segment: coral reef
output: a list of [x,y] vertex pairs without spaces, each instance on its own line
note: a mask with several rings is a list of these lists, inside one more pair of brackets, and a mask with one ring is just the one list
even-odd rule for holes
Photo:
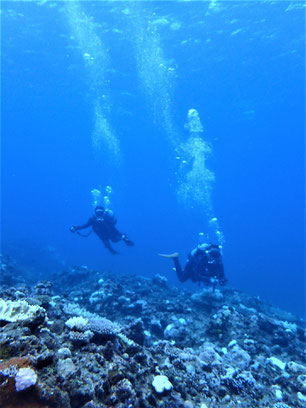
[[65,274],[55,276],[53,282],[38,282],[33,286],[27,286],[27,281],[0,287],[1,302],[0,353],[0,406],[4,408],[103,408],[147,408],[151,407],[174,408],[224,408],[235,407],[283,408],[304,407],[306,396],[306,370],[304,350],[305,328],[303,321],[288,313],[270,306],[258,299],[228,288],[212,292],[209,288],[193,294],[168,285],[166,278],[156,275],[152,280],[134,276],[116,276],[82,267],[69,270],[69,286]]

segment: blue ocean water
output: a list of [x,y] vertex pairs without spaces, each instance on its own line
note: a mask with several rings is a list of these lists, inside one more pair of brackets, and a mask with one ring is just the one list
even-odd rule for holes
[[[43,1],[35,2],[4,1],[1,9],[2,31],[2,251],[13,257],[36,279],[46,279],[56,270],[79,264],[112,272],[151,276],[157,273],[167,276],[171,283],[196,291],[198,286],[179,283],[169,264],[156,255],[160,252],[179,252],[183,261],[189,251],[197,245],[199,232],[209,232],[209,220],[217,216],[219,229],[226,239],[223,245],[225,270],[231,286],[263,298],[298,315],[303,315],[305,298],[304,213],[304,39],[304,3],[295,2],[211,1],[62,2]],[[107,185],[112,187],[111,204],[118,220],[118,228],[135,241],[135,248],[114,244],[120,255],[110,255],[94,235],[83,238],[70,233],[69,226],[87,221],[93,210],[91,191],[96,188],[104,191]],[[187,114],[192,109],[197,110],[203,129],[191,129]]]

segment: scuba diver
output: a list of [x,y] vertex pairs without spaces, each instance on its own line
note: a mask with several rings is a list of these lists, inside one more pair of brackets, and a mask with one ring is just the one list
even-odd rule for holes
[[[133,246],[134,244],[132,241],[128,239],[126,235],[119,232],[115,225],[117,221],[112,211],[107,209],[101,206],[95,206],[94,216],[90,217],[85,225],[77,226],[73,226],[69,229],[73,233],[85,228],[92,227],[92,229],[101,240],[106,248],[113,254],[118,254],[118,252],[113,249],[110,244],[110,241],[115,242],[124,241],[127,246]],[[80,235],[85,237],[90,235],[90,231],[88,235]]]
[[184,269],[183,270],[179,262],[179,253],[168,254],[159,254],[160,256],[171,259],[173,260],[178,279],[182,282],[184,282],[190,279],[194,282],[203,283],[207,285],[212,285],[213,289],[214,290],[218,283],[222,286],[227,283],[224,273],[224,268],[222,260],[221,248],[217,245],[204,243],[199,245],[190,252]]

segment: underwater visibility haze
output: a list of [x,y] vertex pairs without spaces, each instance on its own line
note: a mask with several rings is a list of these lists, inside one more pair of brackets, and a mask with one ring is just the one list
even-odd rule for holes
[[306,406],[305,323],[305,140],[305,1],[61,1],[1,1],[1,193],[0,312],[0,408],[302,408]]
[[[199,242],[199,232],[223,247],[223,257],[228,286],[262,298],[301,317],[304,313],[305,288],[304,227],[304,125],[305,11],[303,2],[289,1],[42,1],[4,1],[1,6],[2,34],[2,215],[1,226],[2,252],[14,259],[30,281],[48,280],[54,272],[63,271],[71,265],[84,265],[92,269],[107,271],[116,276],[127,273],[149,278],[157,274],[166,276],[171,285],[198,292],[198,285],[179,282],[169,262],[157,257],[158,253],[179,252],[182,261]],[[118,228],[136,244],[128,248],[122,243],[112,244],[120,255],[111,255],[93,233],[86,238],[70,233],[69,228],[86,222],[93,212],[94,190],[98,190],[116,215]]]

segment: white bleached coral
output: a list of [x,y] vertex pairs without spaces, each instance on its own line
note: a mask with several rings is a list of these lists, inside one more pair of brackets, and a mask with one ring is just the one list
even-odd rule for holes
[[157,393],[163,393],[164,391],[168,391],[172,389],[173,387],[167,376],[161,375],[156,375],[153,380],[152,385]]
[[45,309],[37,305],[29,305],[26,301],[22,300],[15,301],[5,300],[0,297],[0,320],[7,322],[33,321],[41,318],[44,319],[45,315]]
[[19,369],[15,378],[15,387],[17,392],[23,391],[27,389],[36,384],[37,380],[37,375],[33,369],[28,367],[24,368]]
[[88,324],[88,319],[84,318],[81,316],[76,316],[67,320],[65,324],[68,327],[72,330],[73,329],[79,330],[81,331],[85,329],[85,328]]

